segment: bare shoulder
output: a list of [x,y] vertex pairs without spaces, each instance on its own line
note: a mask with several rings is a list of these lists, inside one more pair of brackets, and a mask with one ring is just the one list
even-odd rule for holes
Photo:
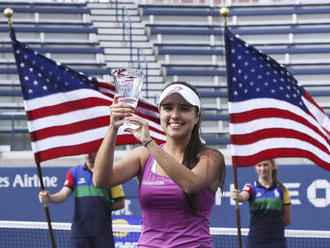
[[216,149],[211,148],[207,148],[198,154],[199,160],[202,164],[206,165],[210,168],[212,168],[220,173],[224,172],[226,170],[224,157],[222,153]]
[[198,155],[199,159],[209,159],[218,161],[222,163],[224,163],[224,157],[222,153],[219,150],[211,148],[206,148],[205,150],[201,151]]
[[[215,149],[209,148],[207,148],[198,154],[199,158],[199,163],[201,167],[200,168],[206,172],[210,181],[209,182],[209,187],[213,190],[211,191],[216,192],[218,187],[223,185],[224,180],[226,172],[226,170],[224,158],[223,154],[219,151]],[[204,169],[207,168],[206,170]]]
[[124,157],[123,156],[123,160],[130,161],[134,160],[135,161],[139,161],[140,165],[143,167],[150,153],[149,150],[142,146],[138,146],[130,151],[131,152],[126,153]]
[[147,150],[144,146],[138,146],[136,147],[127,154],[133,154],[131,153],[136,154],[143,156],[146,152],[147,154],[148,150],[148,148]]

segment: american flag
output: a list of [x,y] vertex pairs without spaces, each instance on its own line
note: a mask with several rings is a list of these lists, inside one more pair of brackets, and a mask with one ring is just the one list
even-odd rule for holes
[[[26,44],[17,41],[14,33],[12,31],[11,35],[13,43],[13,48],[23,95],[28,129],[30,134],[31,144],[35,159],[37,163],[47,160],[57,158],[64,156],[72,156],[96,151],[101,143],[108,127],[110,119],[110,112],[109,107],[112,103],[113,97],[115,93],[115,88],[113,83],[101,81],[92,76],[88,76],[74,70],[69,67],[48,58],[27,47]],[[135,114],[148,120],[152,137],[159,143],[165,142],[165,135],[161,128],[157,106],[143,98],[140,98]],[[117,139],[117,145],[140,143],[131,134],[124,132],[119,132]]]
[[330,171],[330,121],[327,115],[304,89],[298,85],[297,81],[285,68],[272,58],[262,53],[252,46],[232,34],[229,30],[225,30],[225,36],[228,91],[228,104],[229,112],[232,160],[234,166],[250,166],[264,160],[282,157],[301,157],[309,159],[318,165]]

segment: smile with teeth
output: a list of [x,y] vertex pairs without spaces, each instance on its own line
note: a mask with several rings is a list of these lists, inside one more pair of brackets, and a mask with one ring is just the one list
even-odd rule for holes
[[171,122],[168,124],[172,127],[178,127],[182,126],[182,124],[177,122]]

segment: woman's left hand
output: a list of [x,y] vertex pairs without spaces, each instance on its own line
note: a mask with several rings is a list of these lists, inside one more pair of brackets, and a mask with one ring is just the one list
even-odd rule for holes
[[131,121],[132,121],[138,124],[139,126],[138,128],[134,129],[130,128],[126,128],[125,131],[127,131],[133,134],[135,138],[141,142],[143,145],[151,139],[148,123],[146,120],[136,116],[132,116],[125,119]]

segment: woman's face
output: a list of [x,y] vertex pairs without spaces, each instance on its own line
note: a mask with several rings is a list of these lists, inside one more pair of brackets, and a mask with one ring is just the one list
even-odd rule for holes
[[195,107],[191,105],[179,94],[174,93],[163,100],[160,109],[160,117],[161,125],[163,129],[169,137],[177,138],[190,137],[191,134],[194,127],[198,122],[199,118]]
[[272,177],[272,171],[275,167],[271,160],[265,160],[255,165],[255,168],[257,173],[259,177],[259,178],[268,179]]

